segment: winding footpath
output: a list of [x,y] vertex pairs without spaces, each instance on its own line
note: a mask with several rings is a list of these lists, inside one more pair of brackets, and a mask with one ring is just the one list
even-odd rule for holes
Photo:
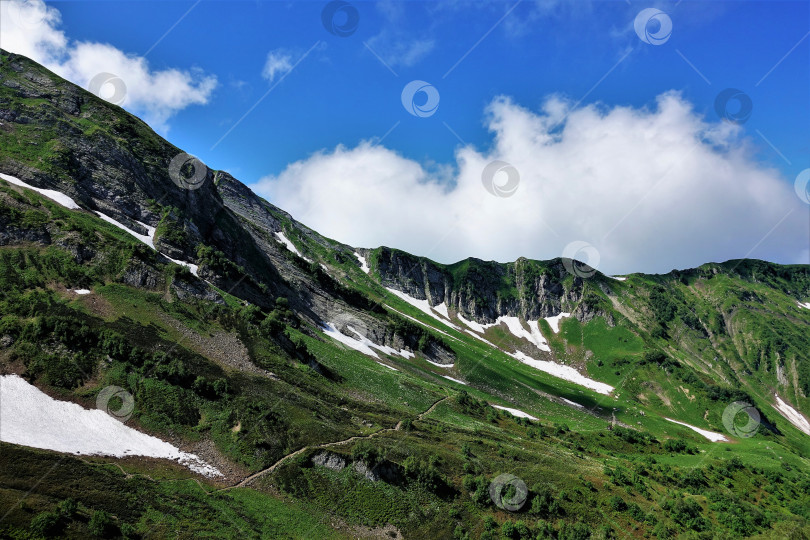
[[[215,493],[241,487],[246,487],[255,480],[274,471],[282,464],[288,460],[309,450],[326,448],[345,444],[364,439],[370,439],[388,432],[400,431],[402,426],[402,421],[399,421],[394,428],[384,428],[368,435],[358,436],[354,436],[340,441],[324,443],[312,446],[305,446],[293,452],[282,457],[269,467],[251,475],[234,485],[218,489],[209,493]],[[416,416],[416,420],[421,420],[430,413],[441,403],[451,397],[445,396],[435,402],[425,411]]]

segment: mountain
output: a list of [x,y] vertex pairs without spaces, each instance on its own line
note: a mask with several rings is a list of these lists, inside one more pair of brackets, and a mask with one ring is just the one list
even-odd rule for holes
[[741,259],[660,275],[608,276],[571,259],[501,263],[469,259],[448,266],[389,247],[354,248],[323,236],[253,193],[229,173],[211,169],[154,133],[144,122],[18,55],[1,52],[0,62],[0,427],[0,536],[18,538],[46,536],[135,538],[204,535],[274,538],[414,538],[810,537],[810,332],[810,267]]

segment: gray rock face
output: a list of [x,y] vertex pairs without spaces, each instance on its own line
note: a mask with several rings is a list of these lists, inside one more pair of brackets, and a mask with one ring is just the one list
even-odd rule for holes
[[[445,302],[451,311],[457,311],[467,318],[484,323],[492,323],[501,315],[516,316],[531,320],[557,315],[566,310],[583,323],[599,315],[608,315],[608,324],[613,324],[612,318],[607,312],[585,302],[585,284],[583,278],[569,274],[561,259],[543,262],[524,259],[505,264],[471,259],[449,266],[440,265],[430,260],[387,248],[381,248],[377,262],[377,269],[384,285],[404,292],[418,299],[427,299],[432,306]],[[603,289],[605,276],[597,274],[590,278]]]
[[321,466],[335,471],[339,471],[347,466],[347,459],[339,455],[332,452],[324,451],[312,457],[312,463],[317,466]]

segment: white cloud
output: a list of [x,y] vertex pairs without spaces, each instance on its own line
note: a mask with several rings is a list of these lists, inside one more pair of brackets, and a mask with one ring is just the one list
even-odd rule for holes
[[[599,269],[607,273],[660,272],[746,256],[786,262],[801,262],[808,254],[807,210],[778,172],[753,161],[753,152],[738,126],[704,120],[678,93],[664,93],[652,108],[586,106],[572,111],[570,103],[556,97],[548,99],[540,112],[529,111],[506,98],[495,99],[487,109],[488,128],[495,134],[492,148],[484,152],[467,145],[456,151],[456,173],[448,179],[444,168],[437,174],[387,148],[365,142],[354,148],[339,147],[291,164],[277,176],[265,177],[252,187],[298,219],[326,235],[356,246],[388,245],[449,263],[469,256],[508,262],[522,256],[545,259],[561,256],[566,244],[580,240],[594,245],[602,258]],[[520,173],[520,186],[511,198],[497,198],[482,186],[481,170],[495,158],[512,164]]]
[[292,59],[291,55],[282,49],[277,49],[269,52],[262,72],[262,77],[266,79],[270,82],[273,82],[277,75],[282,76],[291,70],[292,66]]
[[432,51],[435,46],[435,40],[426,38],[420,38],[414,39],[406,34],[384,30],[368,40],[368,46],[387,64],[392,67],[410,67],[415,65]]
[[176,113],[191,105],[207,103],[217,84],[216,77],[204,74],[200,69],[182,70],[176,69],[152,70],[144,57],[130,55],[108,44],[89,42],[79,42],[71,40],[60,30],[61,14],[56,8],[47,6],[40,0],[14,0],[0,2],[0,47],[8,51],[24,55],[45,66],[66,79],[86,88],[94,77],[100,73],[110,73],[121,79],[126,87],[125,97],[118,104],[140,115],[155,128],[165,132],[168,128],[167,121]]

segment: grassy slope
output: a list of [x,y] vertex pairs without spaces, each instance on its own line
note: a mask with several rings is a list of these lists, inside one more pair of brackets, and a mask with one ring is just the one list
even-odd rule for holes
[[[327,339],[317,339],[305,328],[285,331],[341,379],[331,382],[288,356],[236,302],[214,317],[212,305],[179,303],[168,284],[182,278],[173,265],[162,265],[126,234],[85,213],[67,211],[39,196],[4,187],[3,212],[32,230],[47,227],[53,239],[79,236],[105,256],[80,265],[56,247],[4,247],[3,332],[19,332],[15,350],[2,352],[2,362],[19,370],[21,348],[39,320],[56,313],[98,330],[118,331],[126,343],[146,349],[160,344],[175,350],[173,371],[116,359],[110,367],[99,364],[103,351],[90,348],[90,358],[71,357],[89,372],[65,383],[56,376],[66,368],[55,355],[38,356],[26,369],[40,385],[59,388],[66,397],[86,401],[109,382],[129,387],[137,397],[135,423],[160,433],[174,432],[188,439],[211,438],[226,456],[250,470],[258,470],[294,449],[376,431],[413,418],[411,431],[388,432],[372,440],[388,459],[403,466],[411,455],[424,462],[432,458],[438,481],[426,464],[397,483],[368,483],[348,471],[334,472],[310,466],[306,459],[292,460],[258,482],[255,488],[206,497],[196,484],[168,479],[159,483],[123,481],[110,466],[77,462],[53,471],[75,471],[77,480],[44,481],[25,507],[16,507],[0,527],[25,528],[35,514],[72,495],[81,501],[79,517],[66,524],[66,530],[82,537],[90,510],[105,510],[145,534],[155,525],[164,537],[179,531],[202,533],[328,537],[331,533],[320,517],[325,508],[349,523],[376,527],[391,522],[409,535],[448,536],[458,527],[475,536],[486,536],[486,517],[525,521],[537,533],[549,523],[561,536],[578,522],[636,533],[721,530],[731,535],[767,530],[773,522],[801,521],[808,486],[799,471],[808,470],[808,441],[768,408],[768,385],[775,385],[775,374],[764,367],[778,355],[802,366],[807,315],[791,304],[789,285],[751,283],[734,275],[668,281],[712,328],[712,308],[723,320],[724,332],[706,336],[683,323],[684,312],[664,321],[666,335],[655,337],[648,327],[621,323],[612,329],[598,318],[586,324],[566,318],[558,336],[543,328],[559,358],[570,363],[584,362],[591,375],[620,388],[615,397],[601,396],[533,370],[460,331],[430,332],[453,349],[458,361],[450,372],[417,360],[386,359],[401,371],[394,372]],[[730,445],[708,443],[696,433],[660,419],[665,414],[718,432],[724,400],[710,397],[718,382],[738,370],[734,362],[747,365],[757,377],[740,385],[784,434],[763,433]],[[277,381],[237,372],[185,347],[173,321],[201,333],[231,332],[245,342],[255,363],[279,376]],[[535,512],[508,514],[473,498],[479,477],[487,481],[504,471],[521,477],[540,501]],[[54,454],[3,446],[4,509],[27,490],[33,470],[47,470]],[[420,421],[415,417],[432,403],[463,388],[436,376],[444,373],[469,381],[468,393],[475,398],[516,407],[541,418],[540,424],[519,421],[489,409],[449,399]],[[386,292],[349,261],[327,261],[350,277],[352,287],[434,327],[439,324]],[[608,410],[616,407],[618,420],[655,435],[653,439],[606,431],[605,420],[550,401],[534,390]],[[157,267],[165,279],[161,289],[145,292],[115,282],[134,261]],[[655,319],[645,298],[661,278],[638,276],[617,287],[638,315]],[[90,288],[111,307],[103,314],[94,313],[80,300],[65,295],[58,286]],[[230,391],[213,399],[196,389],[179,367],[210,380],[227,379]],[[176,391],[199,412],[195,421],[183,420],[167,398]],[[675,362],[667,367],[644,363],[645,350],[664,349]],[[661,443],[670,437],[684,440],[694,453],[665,451]],[[142,399],[145,387],[160,383],[166,401]],[[696,375],[690,366],[701,367],[720,355],[727,365]],[[249,435],[254,424],[263,437],[248,438],[230,431],[238,420]],[[756,330],[779,324],[782,343]],[[558,508],[543,507],[543,496],[548,490],[561,502]],[[289,512],[289,519],[268,520],[267,513]],[[767,515],[761,520],[748,505],[755,502]],[[143,470],[154,476],[162,467],[148,464]],[[799,392],[787,397],[806,409]],[[487,339],[510,343],[495,331]],[[82,483],[101,474],[91,490]],[[130,502],[133,489],[146,504]],[[725,510],[740,507],[743,519]],[[350,446],[333,447],[349,457]],[[273,495],[280,486],[284,505]],[[771,347],[770,358],[756,352]],[[264,438],[278,438],[268,449]],[[757,295],[743,300],[738,292]]]

